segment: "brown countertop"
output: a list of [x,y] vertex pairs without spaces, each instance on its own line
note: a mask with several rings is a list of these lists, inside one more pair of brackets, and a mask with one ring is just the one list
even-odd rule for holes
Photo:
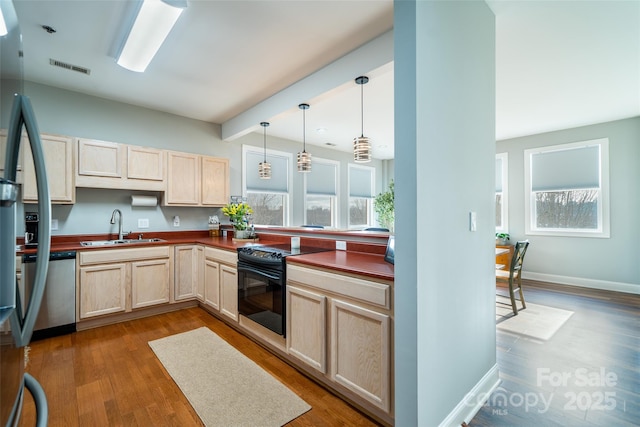
[[[143,238],[158,238],[164,240],[157,242],[134,243],[110,246],[81,246],[80,241],[103,240],[110,240],[118,237],[111,234],[105,235],[86,235],[52,236],[51,251],[85,251],[165,245],[188,244],[200,244],[225,250],[234,251],[239,247],[248,246],[257,244],[266,245],[287,242],[290,238],[273,235],[263,235],[257,242],[235,241],[230,237],[209,237],[208,231],[188,231],[184,232],[167,232],[145,233]],[[288,257],[287,262],[296,263],[391,281],[394,281],[394,269],[393,265],[384,261],[384,256],[378,252],[384,251],[384,247],[368,246],[375,253],[369,253],[351,250],[364,248],[365,244],[349,243],[348,251],[331,251]],[[325,239],[314,240],[304,238],[302,244],[328,248],[334,245],[333,241]],[[16,245],[16,255],[36,253],[37,248],[26,248],[22,245]]]
[[323,268],[367,276],[390,281],[394,281],[394,265],[384,261],[384,255],[359,252],[343,251],[330,251],[289,257],[287,259],[288,263],[305,265]]

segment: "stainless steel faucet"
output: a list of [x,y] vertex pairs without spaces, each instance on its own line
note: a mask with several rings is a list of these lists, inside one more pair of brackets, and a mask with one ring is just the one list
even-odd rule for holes
[[118,240],[123,240],[123,218],[122,213],[119,209],[115,209],[112,214],[110,221],[111,224],[115,224],[115,220],[116,212],[118,215],[118,220],[119,218],[118,227]]

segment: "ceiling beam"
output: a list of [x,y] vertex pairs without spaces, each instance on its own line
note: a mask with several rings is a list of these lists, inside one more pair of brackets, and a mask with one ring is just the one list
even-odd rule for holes
[[302,102],[308,101],[349,82],[359,75],[363,75],[393,61],[393,29],[366,43],[340,58],[234,117],[221,125],[222,140],[231,141],[247,134],[258,128],[261,121],[269,120],[282,113],[295,107]]

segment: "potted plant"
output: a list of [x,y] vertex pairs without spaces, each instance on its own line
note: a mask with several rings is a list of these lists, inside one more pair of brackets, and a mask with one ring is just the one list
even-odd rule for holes
[[496,233],[496,244],[501,245],[506,245],[510,244],[508,242],[510,238],[510,237],[509,233]]
[[247,216],[253,213],[252,208],[246,203],[230,203],[222,208],[222,213],[227,216],[228,216],[234,228],[234,234],[236,238],[248,238],[247,234],[251,232],[248,228],[248,220]]
[[377,215],[378,221],[381,226],[386,228],[393,232],[394,230],[394,182],[392,179],[388,186],[388,191],[378,194],[374,200],[374,209]]

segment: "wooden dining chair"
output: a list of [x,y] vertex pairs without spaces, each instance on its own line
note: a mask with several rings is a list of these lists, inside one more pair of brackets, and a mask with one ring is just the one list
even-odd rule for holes
[[508,285],[509,294],[514,315],[518,315],[518,309],[516,303],[515,291],[519,293],[520,301],[522,306],[521,310],[526,308],[526,306],[521,281],[521,275],[524,257],[526,253],[529,243],[528,239],[524,241],[519,241],[516,243],[509,270],[496,270],[496,281],[509,284]]

